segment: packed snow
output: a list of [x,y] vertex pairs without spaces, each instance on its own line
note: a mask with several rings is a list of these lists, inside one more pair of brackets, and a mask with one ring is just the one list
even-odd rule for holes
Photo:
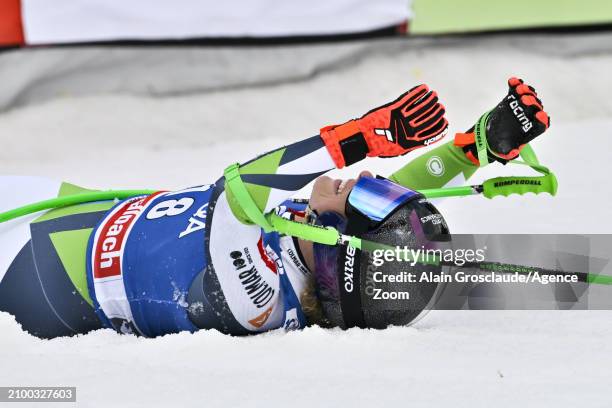
[[[412,49],[409,42],[388,52],[375,53],[333,70],[327,70],[308,81],[162,98],[120,94],[68,96],[0,113],[0,174],[40,175],[95,188],[178,188],[216,180],[228,163],[247,160],[259,153],[316,134],[321,126],[341,122],[383,103],[422,81],[438,91],[447,109],[452,131],[467,130],[484,110],[496,104],[505,94],[507,77],[516,74],[536,86],[552,119],[552,129],[533,144],[543,163],[555,171],[560,183],[558,196],[532,195],[487,200],[481,197],[445,200],[439,206],[454,233],[612,233],[612,219],[609,215],[612,138],[612,104],[609,99],[612,51],[561,53],[543,39],[528,51],[512,42],[512,37],[501,37],[484,45],[466,40]],[[520,406],[603,407],[610,405],[609,380],[612,376],[612,314],[608,311],[432,311],[414,326],[380,331],[354,329],[345,331],[311,328],[295,333],[274,332],[247,338],[234,338],[214,332],[185,333],[150,339],[122,336],[106,329],[84,336],[43,341],[22,332],[10,315],[0,314],[0,385],[77,386],[79,406],[220,406],[391,406],[516,407]],[[395,159],[373,159],[341,173],[343,177],[354,176],[364,167],[386,175],[418,153]],[[527,167],[491,165],[477,174],[474,181],[503,174],[531,174]]]
[[41,341],[21,332],[6,314],[0,316],[0,355],[2,362],[0,381],[3,385],[56,385],[77,386],[78,405],[84,407],[120,406],[215,407],[289,406],[293,407],[372,406],[406,406],[423,407],[440,406],[469,407],[566,406],[607,407],[610,399],[608,386],[612,362],[612,318],[609,312],[514,312],[431,312],[414,327],[389,329],[382,331],[352,329],[346,332],[313,328],[293,333],[275,332],[247,338],[232,338],[213,332],[170,335],[155,340],[122,336],[107,330],[76,338]]

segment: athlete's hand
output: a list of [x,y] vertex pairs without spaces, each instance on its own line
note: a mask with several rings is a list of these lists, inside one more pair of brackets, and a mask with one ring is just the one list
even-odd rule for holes
[[440,140],[447,133],[448,123],[444,116],[445,112],[444,106],[439,102],[436,91],[430,91],[426,85],[419,85],[405,93],[394,101],[370,111],[360,118],[338,126],[329,126],[321,129],[321,136],[338,168],[352,164],[368,156],[373,157],[396,157]]
[[[486,122],[485,130],[488,147],[488,161],[498,161],[504,163],[517,157],[524,146],[538,136],[545,132],[550,125],[550,118],[544,110],[543,105],[534,88],[525,84],[521,79],[513,77],[508,80],[509,90],[507,96],[494,108],[490,112]],[[479,166],[474,130],[474,126],[465,133],[458,133],[455,137],[455,145],[462,147],[468,158]]]

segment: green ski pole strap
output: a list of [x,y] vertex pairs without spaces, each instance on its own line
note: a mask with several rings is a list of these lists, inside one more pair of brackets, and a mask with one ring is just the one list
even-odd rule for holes
[[327,245],[336,245],[340,239],[340,234],[335,228],[311,225],[307,225],[281,217],[274,213],[268,213],[265,217],[273,228],[280,233],[313,242],[315,242]]
[[535,194],[544,193],[548,193],[553,196],[557,194],[558,183],[554,174],[546,167],[540,164],[534,151],[530,145],[525,145],[521,150],[521,157],[524,161],[516,160],[512,160],[511,163],[529,166],[543,175],[539,176],[529,177],[520,177],[516,176],[510,177],[499,177],[487,180],[483,184],[483,195],[488,198],[492,198],[496,196],[508,196],[512,194],[517,194],[522,195],[530,192]]
[[476,149],[477,149],[477,154],[480,165],[480,167],[484,167],[489,163],[488,158],[488,146],[486,134],[486,123],[490,113],[490,111],[482,115],[476,124],[474,129]]
[[234,197],[236,201],[251,222],[260,226],[267,232],[271,232],[273,228],[268,221],[257,205],[248,191],[240,175],[239,169],[240,165],[236,163],[227,167],[224,172],[226,186]]

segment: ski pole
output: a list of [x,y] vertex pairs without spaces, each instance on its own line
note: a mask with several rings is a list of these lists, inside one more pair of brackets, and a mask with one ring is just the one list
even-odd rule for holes
[[418,190],[427,198],[455,197],[475,195],[481,194],[487,198],[492,198],[496,196],[508,196],[512,194],[516,194],[523,195],[527,193],[532,193],[537,194],[544,193],[548,193],[553,196],[557,193],[557,181],[554,174],[550,173],[542,176],[522,177],[515,176],[505,177],[499,177],[486,180],[481,184],[466,186]]
[[[594,274],[586,272],[566,271],[514,264],[503,263],[499,262],[471,262],[460,266],[463,268],[477,268],[483,271],[490,271],[504,273],[521,273],[525,274],[537,272],[538,274],[547,276],[563,274],[564,275],[573,275],[577,276],[577,281],[584,283],[606,285],[612,285],[612,275],[604,275]],[[441,262],[441,265],[448,266],[459,267],[451,262]]]
[[87,192],[50,199],[22,206],[5,212],[0,213],[0,223],[5,222],[20,217],[46,210],[64,207],[72,205],[100,201],[105,201],[119,199],[124,199],[136,196],[152,194],[156,190],[111,190],[107,191],[101,191]]

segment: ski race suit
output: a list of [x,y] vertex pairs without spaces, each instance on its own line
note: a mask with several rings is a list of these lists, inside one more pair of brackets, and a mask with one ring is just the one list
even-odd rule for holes
[[[0,224],[0,310],[12,314],[25,330],[39,337],[47,338],[84,333],[109,326],[120,332],[153,337],[170,333],[211,329],[234,335],[245,335],[279,328],[296,329],[308,325],[299,302],[311,277],[295,239],[274,232],[266,233],[258,226],[250,223],[221,178],[216,183],[170,192],[159,192],[118,202],[96,202],[60,208]],[[262,212],[274,211],[288,218],[304,210],[305,204],[286,200],[310,181],[336,167],[319,135],[268,153],[240,166],[239,171],[248,190]],[[418,156],[389,178],[412,189],[435,188],[451,184],[462,184],[479,168],[466,158],[462,150],[449,142]],[[83,192],[78,186],[36,178],[0,176],[0,212],[35,201]]]

